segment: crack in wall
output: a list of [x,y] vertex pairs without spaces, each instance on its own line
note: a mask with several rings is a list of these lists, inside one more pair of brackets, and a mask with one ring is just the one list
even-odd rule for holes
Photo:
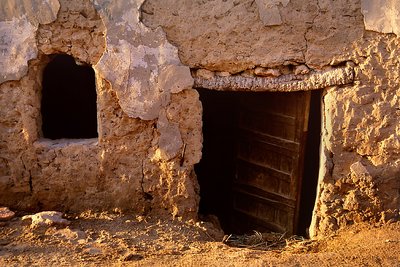
[[321,8],[319,4],[319,0],[316,1],[317,8],[317,12],[315,16],[313,18],[310,26],[306,28],[305,32],[303,36],[305,41],[305,52],[303,52],[303,55],[306,66],[307,64],[306,58],[308,51],[308,45],[309,41],[307,37],[307,36],[309,32],[313,27],[315,23],[315,21],[320,14]]

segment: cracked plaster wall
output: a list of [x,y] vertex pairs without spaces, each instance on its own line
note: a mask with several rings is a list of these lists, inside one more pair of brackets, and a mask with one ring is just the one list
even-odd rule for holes
[[[168,43],[162,30],[150,30],[139,21],[139,9],[142,1],[69,1],[65,0],[53,1],[47,5],[39,1],[16,1],[11,1],[2,10],[1,45],[4,49],[0,62],[5,64],[1,74],[4,79],[0,86],[1,117],[0,122],[0,204],[22,209],[57,209],[69,211],[80,211],[86,209],[108,210],[113,209],[131,210],[145,214],[152,212],[187,217],[196,217],[198,204],[197,183],[193,169],[194,164],[199,161],[201,153],[201,108],[197,92],[191,89],[193,82],[189,68],[182,65],[177,56],[177,49]],[[98,138],[83,140],[50,140],[42,139],[40,105],[42,70],[51,59],[50,54],[66,53],[74,57],[78,63],[92,65],[96,73]],[[38,22],[35,14],[42,15],[42,21]],[[30,52],[18,53],[17,49]],[[44,20],[48,16],[52,20]],[[19,36],[22,31],[25,35]]]
[[[371,32],[371,25],[376,24],[374,14],[385,13],[379,19],[380,24],[393,26],[397,18],[392,1],[386,1],[386,6],[372,12],[372,1],[327,1],[323,0],[305,1],[250,1],[245,0],[227,1],[207,1],[147,0],[142,7],[144,24],[152,28],[163,27],[169,41],[178,47],[180,57],[183,63],[191,67],[196,78],[195,85],[216,90],[288,91],[317,89],[324,86],[321,161],[316,203],[310,232],[312,236],[328,234],[344,226],[363,221],[374,223],[395,220],[399,217],[399,190],[400,186],[399,155],[399,78],[399,41],[396,36]],[[354,68],[354,79],[343,79],[344,83],[336,83],[331,79],[346,61]],[[315,82],[309,81],[307,77],[315,77]],[[326,78],[322,78],[321,73],[327,73]]]
[[[0,132],[1,136],[0,185],[2,203],[19,207],[55,207],[73,210],[85,208],[124,208],[146,213],[150,210],[178,216],[195,216],[198,204],[198,189],[193,167],[201,158],[201,106],[188,68],[192,69],[194,77],[235,80],[228,77],[271,77],[279,83],[289,77],[300,77],[299,84],[305,87],[296,89],[295,83],[290,84],[290,90],[306,90],[324,87],[320,175],[313,221],[310,231],[313,236],[328,234],[344,226],[362,221],[374,223],[395,220],[399,217],[400,161],[399,123],[400,43],[395,35],[372,32],[368,30],[387,32],[385,26],[375,30],[371,26],[376,17],[368,13],[369,1],[316,1],[266,1],[144,0],[128,2],[98,0],[94,1],[61,1],[56,21],[46,24],[30,22],[28,8],[18,15],[1,17],[0,25],[2,56],[9,68],[2,68]],[[47,59],[46,55],[59,52],[66,53],[94,66],[97,78],[99,139],[79,142],[40,140],[40,76]],[[334,73],[349,61],[353,78],[342,83],[332,83],[330,79],[320,81],[319,73]],[[391,32],[395,32],[393,13],[385,12],[386,16],[379,20],[384,25],[390,24]],[[26,32],[18,39],[11,39],[11,26],[18,32]],[[317,82],[309,85],[305,77],[315,77]],[[19,46],[22,54],[8,48]],[[282,87],[263,88],[273,91]]]

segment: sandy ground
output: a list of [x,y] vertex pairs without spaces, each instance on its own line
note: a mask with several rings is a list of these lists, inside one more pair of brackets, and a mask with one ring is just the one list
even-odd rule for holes
[[66,227],[50,227],[31,229],[30,224],[21,220],[21,214],[10,221],[0,224],[0,266],[400,266],[400,222],[378,226],[364,225],[355,225],[343,230],[336,235],[317,240],[304,240],[293,237],[287,240],[279,235],[263,234],[258,233],[246,238],[230,236],[227,243],[243,246],[242,248],[232,247],[221,241],[223,236],[209,223],[167,221],[154,218],[116,214],[87,212],[82,214],[66,216],[72,223]]

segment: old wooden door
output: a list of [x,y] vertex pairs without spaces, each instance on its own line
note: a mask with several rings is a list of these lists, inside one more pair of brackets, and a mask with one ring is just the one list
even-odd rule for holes
[[296,92],[292,93],[263,93],[262,97],[256,94],[242,95],[239,102],[238,129],[238,135],[236,147],[236,174],[233,184],[233,219],[232,223],[243,229],[271,230],[281,232],[294,233],[298,218],[298,211],[304,156],[304,151],[307,131],[310,97],[310,92]]

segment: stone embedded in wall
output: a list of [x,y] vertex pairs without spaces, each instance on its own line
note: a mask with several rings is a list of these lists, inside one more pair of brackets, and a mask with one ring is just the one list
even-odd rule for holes
[[185,89],[190,89],[193,84],[193,79],[187,66],[179,65],[167,65],[161,69],[157,85],[159,91],[164,91],[173,93],[177,93]]
[[8,207],[0,207],[0,222],[2,221],[6,221],[10,220],[15,217],[15,212],[11,211]]
[[140,20],[139,10],[144,0],[139,0],[126,2],[121,0],[112,2],[103,0],[96,0],[95,4],[102,18],[107,29],[107,47],[105,52],[95,68],[99,74],[110,82],[117,93],[122,109],[131,117],[149,120],[157,118],[161,109],[170,102],[170,93],[175,93],[192,87],[193,81],[191,77],[189,68],[182,65],[179,60],[177,48],[170,44],[161,28],[153,29],[147,28]]
[[10,80],[18,80],[27,73],[28,65],[28,61],[37,57],[36,34],[39,24],[44,24],[52,22],[56,17],[61,4],[56,0],[48,0],[44,1],[38,0],[27,1],[19,0],[5,0],[1,2],[0,11],[0,83]]
[[365,29],[383,33],[395,33],[398,37],[400,34],[400,4],[398,0],[361,0],[361,11],[364,16]]
[[273,77],[279,77],[281,74],[279,70],[277,69],[272,69],[260,67],[256,67],[254,71],[254,74],[258,76]]
[[285,7],[289,2],[291,0],[256,0],[256,5],[257,3],[260,18],[264,25],[267,26],[281,25],[282,24],[282,20],[279,9],[279,5],[281,4]]
[[221,77],[228,77],[232,75],[228,72],[224,71],[222,72],[215,72],[216,76]]

